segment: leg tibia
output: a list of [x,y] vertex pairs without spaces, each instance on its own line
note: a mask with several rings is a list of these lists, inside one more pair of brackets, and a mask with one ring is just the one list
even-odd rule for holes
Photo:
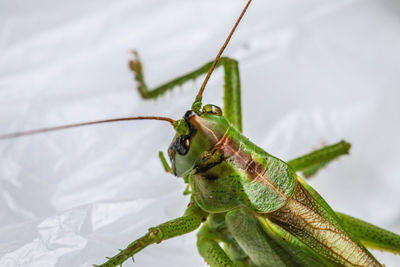
[[341,156],[341,155],[348,154],[350,148],[350,144],[344,141],[339,142],[339,143],[325,147],[308,154],[292,160],[288,161],[288,164],[296,171],[303,171],[303,174],[308,178],[315,174],[319,169],[323,167],[331,161]]
[[[257,220],[252,215],[241,210],[232,210],[226,216],[226,221],[228,228],[237,242],[256,266],[278,266],[280,267],[287,266],[278,253],[281,249],[277,243],[268,236],[266,235],[264,230]],[[283,251],[282,254],[287,253]]]
[[347,230],[361,241],[368,248],[381,250],[391,252],[396,254],[400,254],[400,235],[391,232],[371,224],[350,216],[337,212],[336,213],[342,221],[343,225]]
[[[241,248],[228,229],[225,220],[225,213],[219,213],[217,214],[210,214],[207,220],[207,224],[209,227],[209,233],[213,233],[213,236],[217,236],[216,239],[223,242],[223,248],[228,256],[234,263],[235,267],[247,267],[252,266],[250,260],[248,256]],[[203,227],[204,228],[208,226],[204,226],[203,225],[202,231],[204,231]]]
[[[242,131],[241,111],[240,80],[239,76],[238,61],[225,57],[221,57],[216,67],[224,66],[224,115],[238,130]],[[156,98],[175,88],[208,72],[212,65],[213,61],[207,63],[195,70],[172,80],[153,89],[149,89],[145,81],[141,62],[137,53],[138,52],[133,51],[135,58],[130,61],[129,65],[138,84],[138,91],[144,99],[149,99]]]
[[109,258],[107,262],[98,266],[107,267],[116,266],[121,265],[125,261],[130,258],[131,258],[137,253],[146,247],[151,244],[158,243],[162,242],[164,240],[188,233],[198,228],[203,220],[206,218],[206,214],[200,211],[198,207],[192,203],[189,206],[185,213],[185,216],[172,220],[149,229],[148,233],[136,240],[130,244],[125,249],[121,250],[115,257]]
[[233,125],[241,132],[242,130],[241,102],[241,96],[240,79],[238,63],[237,61],[232,59],[226,58],[222,58],[224,67],[224,115],[230,122]]
[[234,265],[232,261],[218,243],[216,238],[217,234],[211,232],[207,223],[205,223],[202,227],[197,235],[198,239],[197,244],[198,249],[200,254],[208,264],[212,267],[233,267]]
[[208,71],[212,64],[212,62],[204,65],[196,70],[181,76],[157,87],[153,89],[148,88],[144,78],[141,61],[137,52],[133,51],[135,58],[129,62],[130,68],[134,74],[135,79],[138,83],[138,89],[142,97],[145,99],[157,98],[157,97],[162,95],[169,90],[172,90],[173,88],[181,85],[188,81],[192,80],[205,73]]

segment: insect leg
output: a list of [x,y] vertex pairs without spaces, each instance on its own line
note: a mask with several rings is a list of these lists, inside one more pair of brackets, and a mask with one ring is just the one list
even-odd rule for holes
[[233,262],[236,267],[249,267],[254,265],[248,256],[242,249],[234,238],[232,234],[228,229],[225,220],[225,213],[215,213],[210,215],[207,220],[206,225],[203,226],[201,231],[206,231],[203,228],[207,228],[207,234],[211,236],[211,232],[215,238],[220,242],[222,241],[224,250]]
[[314,175],[319,170],[333,160],[337,158],[342,155],[349,154],[350,144],[344,141],[340,141],[340,142],[333,145],[327,146],[317,150],[310,153],[287,162],[295,171],[302,171],[304,176],[308,178]]
[[163,152],[161,150],[159,153],[159,157],[162,164],[164,168],[167,173],[171,173],[172,174],[173,172],[166,159]]
[[292,256],[277,243],[274,239],[269,236],[258,222],[256,218],[253,217],[251,213],[248,213],[242,210],[237,209],[228,212],[226,216],[226,223],[229,230],[241,247],[248,255],[252,261],[257,266],[274,266],[278,267],[289,266],[300,266],[294,260]]
[[192,200],[186,211],[184,216],[175,219],[164,223],[159,225],[155,227],[150,228],[147,234],[136,240],[127,246],[127,248],[119,251],[121,252],[111,258],[108,258],[108,261],[103,264],[97,266],[106,267],[117,266],[121,264],[128,259],[133,257],[137,253],[146,247],[151,244],[158,243],[168,239],[188,233],[195,230],[200,226],[201,222],[207,218],[207,214],[200,209]]
[[233,262],[221,247],[218,243],[218,234],[210,230],[208,223],[206,222],[201,228],[197,235],[198,239],[197,244],[198,249],[200,254],[208,264],[212,267],[217,267],[234,266]]
[[224,57],[219,60],[224,66],[224,104],[223,108],[224,116],[228,119],[230,123],[234,126],[242,133],[242,126],[241,103],[241,95],[240,78],[238,64],[236,60]]
[[352,234],[360,240],[363,245],[367,247],[372,249],[376,249],[386,251],[397,254],[400,254],[400,235],[391,232],[356,218],[343,214],[339,212],[335,212],[342,222],[344,227]]
[[[216,67],[224,66],[224,115],[240,132],[242,128],[241,111],[240,90],[240,82],[238,64],[236,60],[225,57],[221,57]],[[138,88],[139,92],[144,99],[150,99],[159,97],[168,91],[189,81],[193,80],[202,75],[207,73],[214,61],[212,61],[191,72],[185,74],[153,89],[149,89],[145,81],[141,62],[138,53],[134,51],[134,59],[130,61],[129,65],[134,74],[135,79],[138,83]]]

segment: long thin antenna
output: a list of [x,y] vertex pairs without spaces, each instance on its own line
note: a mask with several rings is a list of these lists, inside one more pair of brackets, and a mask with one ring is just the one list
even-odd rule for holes
[[71,128],[86,126],[90,125],[106,123],[123,121],[140,120],[155,120],[166,121],[174,125],[175,121],[175,120],[166,117],[148,116],[140,116],[138,117],[131,117],[119,118],[103,120],[86,122],[66,125],[59,126],[39,129],[22,132],[11,133],[11,134],[0,135],[0,140],[14,138],[23,136],[30,135],[47,132],[61,130]]
[[230,33],[225,41],[225,42],[221,48],[214,61],[204,80],[202,85],[196,97],[196,101],[201,101],[203,92],[209,79],[217,64],[222,54],[229,42],[231,38],[242,18],[246,12],[252,0],[249,0],[243,10],[236,22]]

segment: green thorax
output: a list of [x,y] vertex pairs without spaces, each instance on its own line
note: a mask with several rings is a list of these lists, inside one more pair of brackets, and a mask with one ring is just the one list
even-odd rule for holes
[[183,178],[190,183],[194,198],[202,209],[209,212],[224,212],[239,206],[244,205],[255,211],[263,213],[274,211],[282,207],[293,194],[296,183],[296,174],[286,163],[272,156],[251,142],[237,130],[231,126],[225,117],[208,112],[200,114],[190,111],[185,114],[184,119],[190,129],[188,134],[182,135],[177,134],[169,150],[169,154],[172,162],[175,175]]

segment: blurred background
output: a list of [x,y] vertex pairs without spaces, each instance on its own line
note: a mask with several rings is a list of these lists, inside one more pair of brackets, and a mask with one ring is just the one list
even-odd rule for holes
[[[345,139],[353,145],[350,156],[344,156],[320,172],[310,183],[334,209],[366,220],[400,234],[400,74],[400,2],[393,0],[286,0],[278,1],[254,0],[225,53],[240,61],[244,133],[254,142],[272,154],[286,160],[308,153],[313,149]],[[131,49],[137,49],[141,55],[148,84],[154,86],[191,70],[214,58],[246,1],[216,0],[186,0],[58,1],[50,0],[20,1],[2,0],[0,7],[0,134],[78,122],[136,115],[163,115],[178,119],[189,109],[203,78],[191,82],[159,99],[145,102],[139,96],[127,66]],[[164,172],[157,156],[159,150],[166,151],[174,135],[173,131],[165,122],[143,121],[96,126],[0,141],[0,266],[90,266],[99,264],[145,232],[150,227],[182,215],[189,199],[181,194],[185,188],[183,181]],[[135,257],[135,265],[130,260],[123,266],[205,266],[196,249],[195,232],[145,249]],[[204,103],[222,104],[222,72],[217,70],[207,86]],[[400,265],[400,256],[373,251],[374,255],[388,267]]]

